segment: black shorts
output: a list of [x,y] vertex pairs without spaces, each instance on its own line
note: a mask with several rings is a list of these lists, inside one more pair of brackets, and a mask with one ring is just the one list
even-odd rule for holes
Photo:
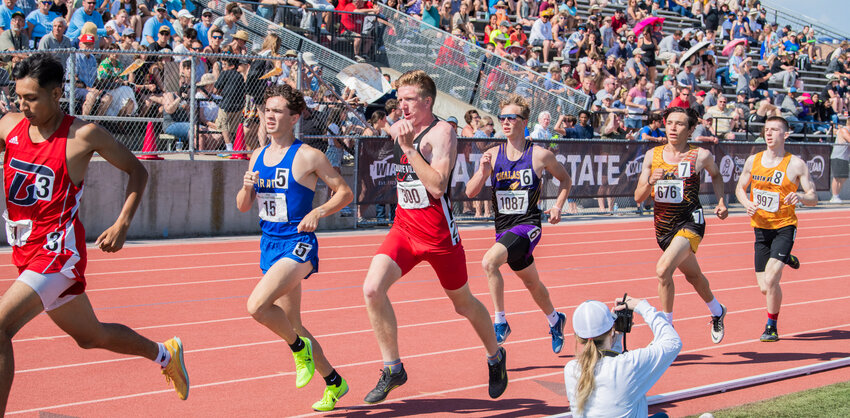
[[[531,265],[534,261],[532,253],[533,247],[539,240],[539,233],[534,241],[524,234],[518,234],[512,231],[507,231],[498,238],[497,242],[503,245],[507,250],[507,262],[510,268],[514,271],[520,271],[525,269]],[[536,229],[539,231],[539,227]]]
[[831,173],[833,178],[845,179],[850,177],[850,163],[846,160],[833,158],[830,162],[831,162]]
[[754,228],[755,236],[755,241],[754,245],[755,253],[755,270],[757,273],[764,272],[767,263],[770,258],[774,258],[786,263],[792,249],[796,235],[796,225],[790,225],[777,229],[768,229]]

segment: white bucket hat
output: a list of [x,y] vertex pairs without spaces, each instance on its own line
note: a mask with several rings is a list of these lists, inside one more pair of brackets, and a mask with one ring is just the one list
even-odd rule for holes
[[609,331],[614,324],[616,317],[603,302],[593,300],[588,300],[579,305],[573,315],[572,323],[575,334],[581,338],[588,339],[597,337]]

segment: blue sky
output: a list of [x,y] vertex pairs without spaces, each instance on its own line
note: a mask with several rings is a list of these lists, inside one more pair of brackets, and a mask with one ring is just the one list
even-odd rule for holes
[[810,17],[816,20],[841,30],[850,36],[850,26],[847,25],[850,20],[850,1],[846,0],[765,0],[762,2],[769,6],[774,4]]

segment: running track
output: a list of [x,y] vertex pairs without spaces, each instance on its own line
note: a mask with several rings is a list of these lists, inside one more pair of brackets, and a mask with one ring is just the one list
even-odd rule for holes
[[[309,405],[320,398],[324,384],[318,373],[307,387],[296,391],[289,347],[246,314],[245,301],[258,277],[258,238],[227,240],[175,240],[129,245],[115,255],[90,250],[88,293],[101,321],[123,323],[160,342],[176,334],[183,339],[192,385],[189,401],[181,402],[150,360],[123,357],[101,350],[81,350],[42,314],[14,338],[17,370],[7,412],[11,415],[35,416],[41,412],[74,416],[156,415],[207,416],[285,416],[314,414]],[[562,368],[575,352],[571,333],[560,356],[551,352],[547,323],[517,278],[505,270],[506,305],[513,333],[506,343],[510,384],[504,396],[494,401],[487,396],[487,373],[483,349],[466,321],[455,314],[427,263],[418,266],[389,292],[398,317],[400,346],[410,380],[380,405],[363,407],[362,399],[379,377],[380,356],[363,304],[361,283],[384,231],[321,236],[321,272],[304,283],[303,320],[320,341],[334,366],[348,380],[352,390],[328,416],[393,416],[404,415],[539,416],[564,412],[568,405],[563,388]],[[756,285],[752,265],[752,231],[746,217],[733,216],[723,222],[711,217],[698,257],[718,299],[728,307],[726,338],[717,346],[710,342],[708,309],[681,276],[677,276],[675,324],[684,341],[683,353],[649,394],[657,394],[850,356],[850,215],[850,210],[802,211],[795,250],[804,265],[799,271],[785,269],[783,280],[784,301],[779,324],[781,342],[770,344],[757,342],[765,321],[764,300]],[[575,307],[587,298],[609,302],[626,291],[658,306],[654,268],[659,253],[649,219],[544,225],[544,237],[534,256],[556,307],[570,318]],[[839,370],[662,406],[671,415],[679,416],[750,402],[846,379],[847,369]],[[479,260],[492,242],[492,228],[462,229],[472,290],[493,312]],[[7,249],[0,254],[0,288],[4,289],[17,277]],[[632,348],[648,343],[649,329],[638,319],[628,342]]]

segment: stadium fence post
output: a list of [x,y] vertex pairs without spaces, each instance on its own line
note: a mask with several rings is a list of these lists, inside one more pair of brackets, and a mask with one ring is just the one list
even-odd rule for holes
[[68,68],[69,74],[69,109],[68,114],[75,117],[76,97],[75,99],[76,82],[75,53],[71,53],[70,56]]
[[191,57],[190,60],[191,64],[190,73],[190,99],[189,126],[188,143],[189,159],[194,161],[194,145],[198,138],[198,106],[196,98],[196,73],[197,69],[196,64],[197,57]]

